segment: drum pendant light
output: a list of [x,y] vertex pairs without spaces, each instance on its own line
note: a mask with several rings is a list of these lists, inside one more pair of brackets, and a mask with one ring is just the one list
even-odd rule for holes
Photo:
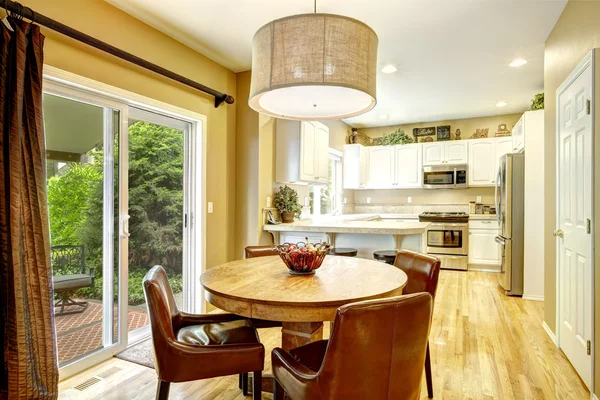
[[337,15],[316,13],[316,2],[315,13],[296,15],[272,21],[259,29],[253,38],[252,72],[249,105],[258,112],[279,118],[299,120],[320,120],[348,118],[362,114],[372,109],[376,103],[376,84],[378,39],[376,34],[369,26],[355,19]]

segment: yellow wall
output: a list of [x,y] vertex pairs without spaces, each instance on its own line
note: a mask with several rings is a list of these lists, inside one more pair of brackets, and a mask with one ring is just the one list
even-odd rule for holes
[[[235,128],[236,110],[235,105],[224,105],[216,110],[213,105],[213,98],[72,40],[52,31],[42,29],[46,37],[44,59],[46,64],[101,82],[202,114],[207,116],[208,145],[207,200],[214,202],[214,214],[207,214],[207,268],[230,260],[233,256],[233,246],[235,203]],[[25,5],[42,14],[59,21],[117,47],[221,91],[236,95],[236,74],[101,0],[26,0]]]
[[[556,138],[556,90],[585,56],[594,48],[600,47],[600,25],[598,21],[600,14],[600,1],[569,1],[553,30],[546,41],[545,52],[544,82],[545,102],[545,133],[548,140],[545,140],[545,223],[547,227],[544,238],[545,242],[545,322],[556,333],[556,240],[551,234],[556,225]],[[596,148],[595,155],[600,154],[600,141],[597,137],[600,133],[600,85],[598,81],[600,70],[600,55],[596,54],[596,88],[595,105],[596,121],[595,132]],[[600,235],[597,227],[595,233],[596,242],[595,267],[595,292],[600,294]],[[596,349],[600,348],[600,297],[597,293],[595,297],[595,317]],[[595,363],[595,393],[600,394],[600,352],[596,350]],[[600,180],[598,172],[598,162],[596,162],[596,187],[600,187]],[[596,211],[600,210],[600,195],[596,192]],[[600,226],[599,212],[596,212],[595,227]]]
[[[249,245],[272,244],[272,237],[267,233],[263,231],[263,220],[262,211],[266,206],[266,200],[278,186],[275,182],[275,145],[276,119],[268,116],[258,114],[249,107],[247,102],[250,84],[251,72],[247,71],[237,74],[237,92],[236,163],[236,204],[235,247],[234,254],[238,257],[242,257],[244,247]],[[342,151],[347,136],[351,128],[341,120],[320,121],[329,127],[330,135],[330,147]],[[308,196],[308,185],[289,185],[298,191],[300,202],[303,203],[304,196]]]
[[363,133],[373,138],[379,137],[392,132],[401,127],[411,138],[413,133],[413,128],[434,127],[445,125],[451,125],[451,138],[453,139],[457,129],[461,129],[461,139],[469,139],[476,129],[489,128],[488,137],[493,137],[498,129],[498,125],[502,123],[507,124],[507,129],[511,130],[523,113],[517,114],[510,114],[495,116],[441,121],[409,124],[359,129],[359,132]]
[[259,160],[258,156],[259,148],[259,137],[258,133],[259,115],[248,106],[247,99],[249,95],[250,81],[250,71],[237,73],[236,136],[236,204],[235,248],[235,256],[240,258],[247,243],[258,244],[258,233],[259,218],[257,213],[259,196],[258,189]]

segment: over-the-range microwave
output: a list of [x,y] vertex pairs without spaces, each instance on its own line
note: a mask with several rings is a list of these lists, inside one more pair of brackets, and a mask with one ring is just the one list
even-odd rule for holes
[[430,189],[463,189],[468,187],[468,166],[465,164],[458,164],[454,165],[427,166],[423,167],[423,188]]

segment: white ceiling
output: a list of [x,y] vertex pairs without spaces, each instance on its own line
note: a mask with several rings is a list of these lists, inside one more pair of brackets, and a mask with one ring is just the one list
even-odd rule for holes
[[[317,11],[344,15],[359,19],[371,26],[379,36],[379,65],[395,64],[399,70],[391,76],[378,72],[377,108],[366,114],[346,121],[353,126],[365,127],[504,114],[525,111],[534,95],[543,90],[543,59],[544,43],[566,4],[566,0],[317,0]],[[312,12],[314,3],[310,0],[104,0],[236,72],[250,70],[252,37],[257,29],[271,20],[289,15]],[[515,58],[524,58],[529,62],[519,69],[507,66]],[[495,106],[498,101],[506,101],[509,105],[501,109]],[[382,113],[390,117],[385,120],[378,118]]]

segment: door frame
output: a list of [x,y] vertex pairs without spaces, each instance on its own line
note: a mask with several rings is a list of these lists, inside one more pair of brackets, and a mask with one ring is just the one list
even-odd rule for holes
[[[76,93],[83,98],[87,97],[93,104],[98,104],[99,98],[106,107],[115,108],[121,110],[121,129],[119,141],[119,158],[120,169],[119,236],[123,235],[123,217],[127,212],[127,190],[120,190],[128,187],[126,168],[128,151],[128,108],[134,107],[182,120],[191,124],[190,140],[190,165],[194,175],[190,185],[190,195],[194,202],[192,209],[196,210],[196,215],[192,216],[191,223],[194,234],[189,237],[192,262],[188,264],[197,266],[188,277],[190,299],[187,299],[188,313],[203,313],[207,307],[199,277],[206,269],[206,183],[207,159],[207,116],[119,88],[59,69],[48,65],[44,65],[43,90],[60,91],[68,97],[73,97],[67,93]],[[60,368],[59,380],[64,380],[121,352],[129,345],[128,334],[127,312],[123,312],[121,306],[126,309],[126,302],[122,303],[121,299],[127,299],[128,277],[126,269],[120,267],[121,263],[127,263],[127,240],[120,240],[119,277],[119,288],[121,317],[118,343],[112,347],[94,352],[77,362]]]
[[[591,213],[590,218],[592,222],[592,228],[590,236],[591,248],[591,314],[592,318],[591,329],[591,355],[590,359],[591,365],[591,376],[590,387],[591,399],[594,395],[594,384],[595,370],[594,366],[595,358],[595,251],[595,227],[593,223],[595,219],[594,199],[596,195],[594,186],[596,163],[594,149],[596,140],[595,135],[595,63],[594,58],[596,49],[592,49],[582,60],[556,90],[556,112],[555,119],[556,123],[555,142],[556,146],[555,153],[556,168],[555,173],[556,190],[554,195],[556,200],[555,227],[558,226],[560,214],[559,207],[559,166],[559,144],[560,110],[559,106],[560,100],[560,96],[581,74],[587,67],[591,68],[592,74],[590,104],[591,115],[591,135],[592,157],[591,175],[592,185]],[[561,321],[560,304],[560,291],[559,246],[556,244],[556,259],[555,263],[556,275],[556,346],[560,348]]]

